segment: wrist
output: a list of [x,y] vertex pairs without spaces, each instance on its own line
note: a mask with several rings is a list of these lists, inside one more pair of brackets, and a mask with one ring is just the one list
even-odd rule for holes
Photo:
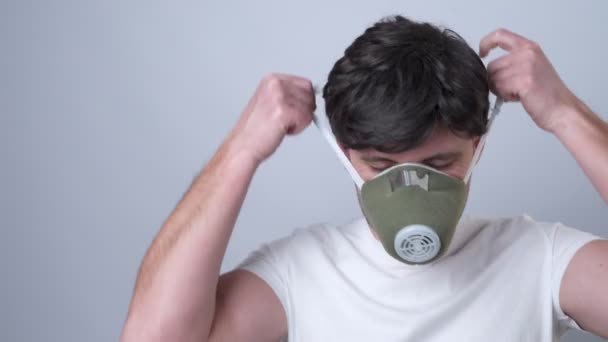
[[575,143],[583,137],[588,138],[599,138],[604,139],[608,133],[608,126],[588,107],[581,101],[577,99],[576,104],[564,108],[560,119],[552,129],[552,133],[563,143]]
[[251,148],[251,144],[248,143],[243,139],[237,135],[230,135],[221,148],[223,153],[230,164],[238,167],[242,167],[256,169],[263,161],[256,155],[255,150]]
[[553,116],[557,118],[547,130],[559,138],[565,136],[575,128],[579,126],[592,114],[587,106],[582,101],[575,97],[566,104],[559,107],[553,115]]

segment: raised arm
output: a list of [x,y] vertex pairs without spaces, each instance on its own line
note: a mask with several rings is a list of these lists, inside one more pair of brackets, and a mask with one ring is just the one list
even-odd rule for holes
[[267,341],[281,337],[286,331],[286,320],[280,303],[268,286],[252,274],[237,272],[222,277],[220,282],[220,268],[228,242],[251,180],[258,166],[273,153],[286,135],[299,133],[310,123],[315,106],[311,82],[303,78],[285,75],[270,75],[261,82],[234,129],[226,139],[212,159],[196,179],[164,224],[145,256],[138,275],[133,297],[121,338],[122,342],[141,341],[209,341],[211,335],[220,336],[223,341]]
[[[486,36],[480,43],[480,55],[484,58],[492,48],[499,47],[510,53],[490,63],[488,67],[492,89],[498,95],[509,101],[520,101],[530,116],[539,127],[555,135],[574,157],[603,199],[608,205],[608,124],[603,121],[567,88],[556,72],[538,44],[507,30],[501,29]],[[608,240],[597,240],[589,243],[579,249],[571,260],[561,281],[559,299],[562,310],[571,317],[584,329],[608,339]],[[608,231],[608,224],[604,228]]]

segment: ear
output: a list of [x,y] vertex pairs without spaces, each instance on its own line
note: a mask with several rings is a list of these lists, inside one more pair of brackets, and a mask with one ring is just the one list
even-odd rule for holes
[[[473,158],[474,156],[475,150],[476,150],[479,145],[479,144],[481,141],[481,136],[480,136],[473,138]],[[484,148],[485,150],[485,144],[482,148],[482,149],[480,152],[479,157],[476,163],[477,164],[481,158],[483,154]]]
[[476,136],[478,137],[474,137],[472,140],[473,145],[473,149],[476,149],[479,144],[481,140],[481,136]]

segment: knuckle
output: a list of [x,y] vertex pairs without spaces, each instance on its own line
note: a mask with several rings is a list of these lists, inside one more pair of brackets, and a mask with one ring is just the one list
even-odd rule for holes
[[541,51],[540,45],[537,43],[533,41],[532,41],[525,44],[524,47],[528,57],[533,57],[539,55]]
[[271,96],[277,105],[284,105],[287,99],[286,93],[285,92],[280,85],[280,84],[274,86],[270,86],[269,90],[271,91]]
[[281,80],[276,74],[272,73],[270,74],[269,74],[264,77],[262,82],[264,83],[267,88],[273,88],[279,86],[280,86]]
[[529,41],[528,43],[528,47],[533,50],[538,51],[540,50],[540,44],[535,41]]
[[494,36],[497,39],[499,39],[503,37],[507,34],[507,30],[504,28],[500,28],[496,30]]
[[262,79],[260,83],[263,84],[267,84],[274,76],[274,74],[270,73],[268,74],[266,74]]
[[531,60],[534,59],[537,53],[532,47],[529,46],[528,45],[524,51],[524,55],[527,59]]
[[268,88],[269,89],[275,91],[281,89],[281,85],[282,81],[278,78],[276,77],[272,77],[267,80],[266,84]]
[[263,79],[266,82],[270,81],[270,80],[278,78],[278,75],[275,73],[269,73],[265,75]]
[[272,100],[273,101],[278,104],[283,103],[287,100],[287,93],[282,84],[282,81],[278,80],[279,81],[274,81],[269,84],[266,89],[268,95]]
[[497,64],[496,61],[493,61],[489,63],[487,67],[487,71],[488,75],[490,75],[494,74],[497,68]]
[[308,79],[303,79],[302,81],[305,86],[309,89],[312,90],[313,86],[312,81]]
[[530,89],[532,86],[534,82],[532,75],[529,75],[529,74],[522,78],[522,88],[525,89]]
[[274,108],[276,109],[272,112],[271,119],[272,119],[276,122],[278,122],[280,123],[284,121],[284,119],[287,115],[287,108],[284,106],[280,105]]

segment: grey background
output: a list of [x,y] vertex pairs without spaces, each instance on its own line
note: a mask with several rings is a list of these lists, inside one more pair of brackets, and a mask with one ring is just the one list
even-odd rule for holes
[[[501,25],[539,41],[567,84],[604,118],[608,116],[606,89],[608,50],[606,46],[608,2],[604,1],[331,1],[105,1],[59,0],[54,1],[0,0],[0,14],[0,337],[0,341],[117,341],[141,258],[156,232],[194,176],[206,162],[232,126],[261,77],[271,71],[294,73],[321,81],[347,45],[370,24],[385,15],[398,13],[452,27],[476,47],[480,38]],[[574,161],[555,138],[536,128],[519,105],[504,106],[475,175],[467,212],[485,216],[506,216],[527,213],[540,220],[558,221],[608,237],[608,209]],[[321,221],[340,223],[359,215],[351,182],[317,131],[311,129],[285,143],[257,173],[228,249],[223,269],[230,269],[261,243],[287,234],[294,228]],[[588,335],[571,332],[566,341],[599,341]]]

